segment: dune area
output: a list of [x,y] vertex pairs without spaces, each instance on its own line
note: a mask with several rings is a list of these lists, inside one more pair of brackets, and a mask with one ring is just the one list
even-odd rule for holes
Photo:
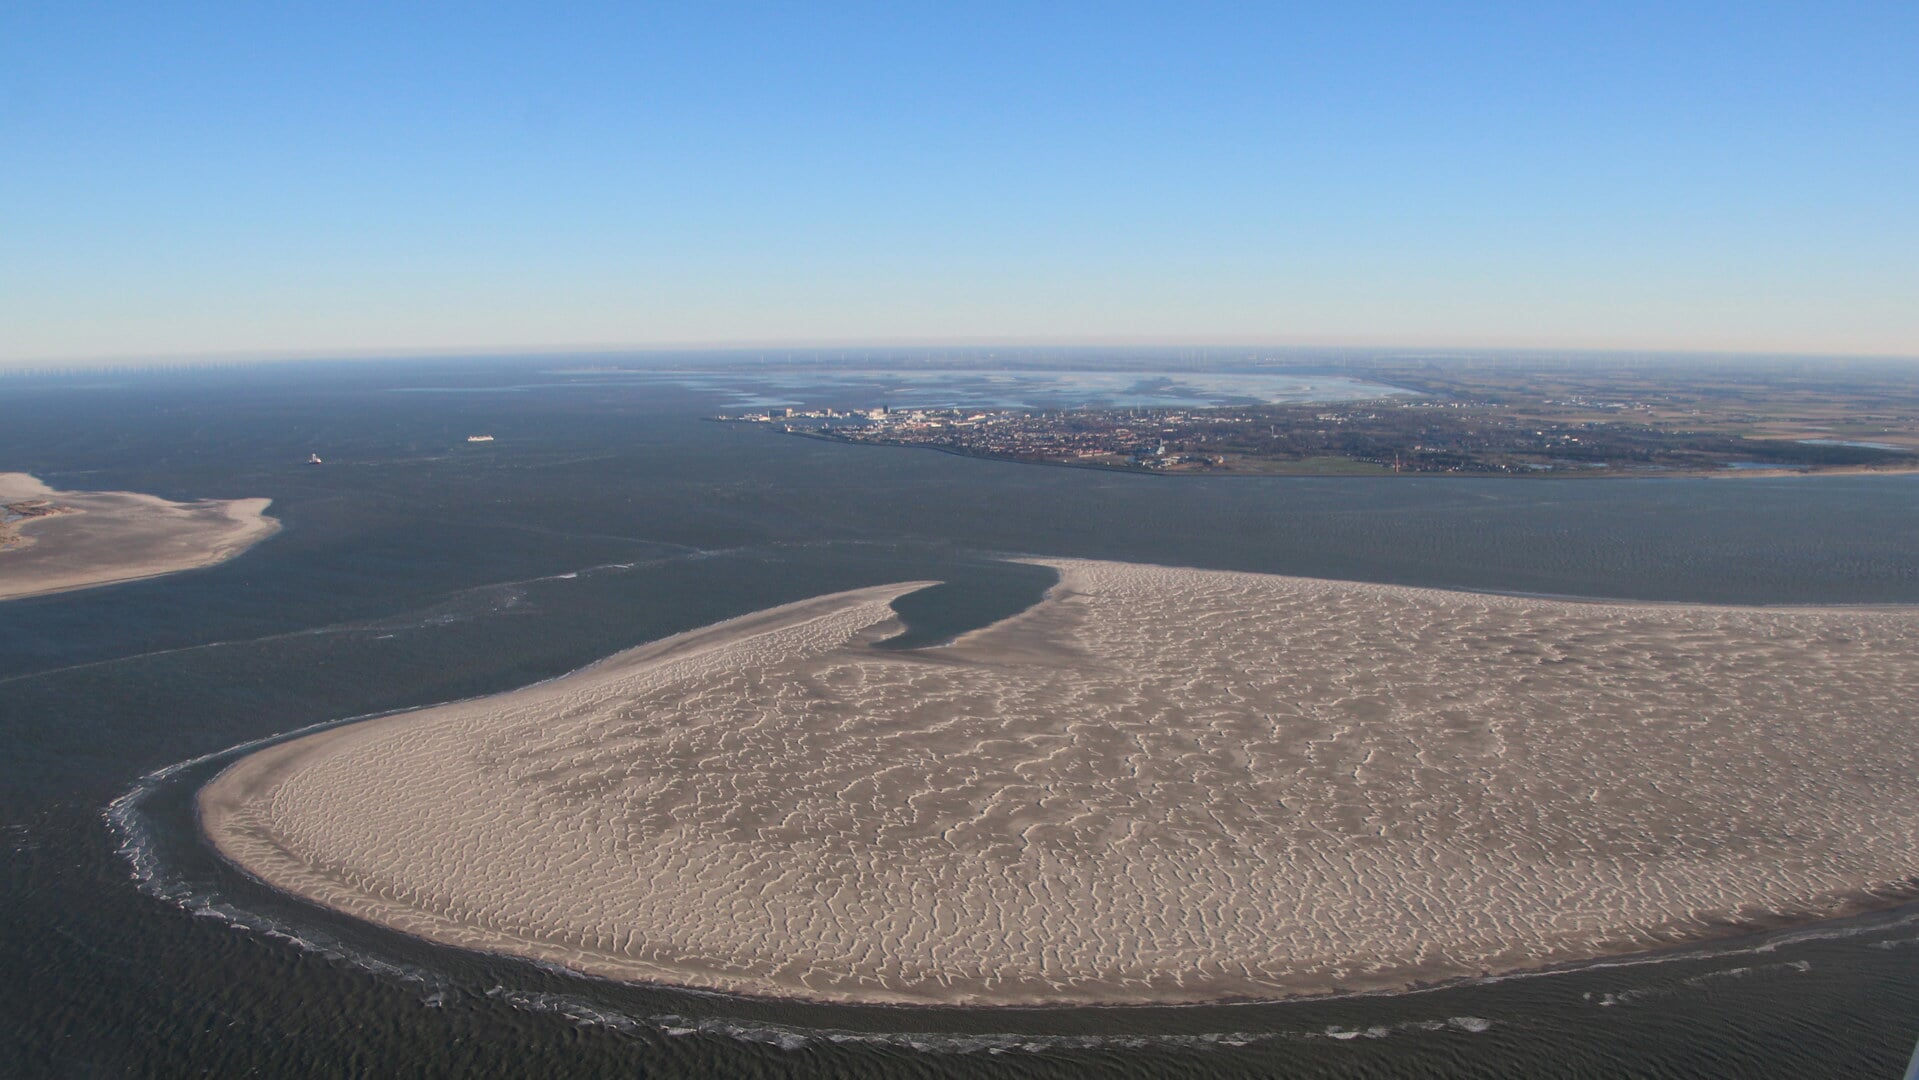
[[756,995],[847,1003],[1011,1005],[1196,1002],[1387,990],[1626,954],[1854,913],[1909,898],[1919,871],[1919,611],[1903,608],[1749,608],[1563,601],[1102,562],[1047,560],[1063,577],[1035,608],[939,648],[895,653],[870,647],[900,627],[888,603],[923,582],[818,597],[664,640],[528,688],[332,728],[244,756],[200,792],[201,824],[227,859],[268,884],[343,912],[442,943],[548,961],[600,976]]

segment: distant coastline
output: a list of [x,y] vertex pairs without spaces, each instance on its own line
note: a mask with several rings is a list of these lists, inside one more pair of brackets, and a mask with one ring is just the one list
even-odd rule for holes
[[1342,371],[1361,380],[1350,393],[1303,400],[1245,392],[1233,397],[1151,395],[1143,390],[1178,386],[1185,374],[1128,373],[1137,383],[1121,388],[1094,380],[1046,407],[1027,403],[996,381],[957,385],[939,404],[911,404],[886,387],[840,386],[830,398],[712,417],[849,443],[935,449],[982,459],[1161,475],[1361,477],[1365,476],[1592,477],[1617,478],[1919,474],[1919,383],[1909,376],[1890,378],[1835,371],[1813,381],[1786,370],[1754,369],[1728,374],[1708,368],[1620,368],[1589,364],[1549,368],[1424,363],[1380,358]]
[[1919,475],[1919,460],[1904,466],[1840,466],[1817,468],[1618,470],[1574,469],[1504,473],[1462,472],[1394,472],[1390,470],[1279,468],[1258,472],[1181,472],[1140,468],[1114,463],[1044,460],[989,453],[946,445],[859,441],[813,431],[793,430],[773,433],[844,445],[912,450],[927,450],[969,459],[1030,466],[1096,471],[1110,474],[1172,478],[1251,479],[1300,478],[1380,480],[1427,479],[1614,480],[1703,479],[1752,480],[1797,477],[1881,476]]

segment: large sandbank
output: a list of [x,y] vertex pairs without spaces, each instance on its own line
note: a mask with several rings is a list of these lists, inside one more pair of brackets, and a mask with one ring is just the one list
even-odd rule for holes
[[0,504],[40,503],[57,512],[0,522],[0,601],[141,579],[212,565],[235,557],[279,529],[278,521],[264,515],[270,499],[204,500],[184,503],[132,492],[86,492],[53,490],[27,473],[0,473]]
[[239,760],[200,794],[202,824],[225,857],[277,888],[442,943],[531,957],[614,978],[840,1002],[1015,1004],[1189,1002],[1384,989],[1634,952],[1883,906],[1905,895],[1919,872],[1919,613],[1911,609],[1777,609],[1583,603],[1084,561],[1057,561],[1062,583],[1036,608],[939,649],[899,654],[869,647],[897,627],[887,604],[913,584],[824,596],[633,650],[561,678],[509,693],[385,717],[284,742]]

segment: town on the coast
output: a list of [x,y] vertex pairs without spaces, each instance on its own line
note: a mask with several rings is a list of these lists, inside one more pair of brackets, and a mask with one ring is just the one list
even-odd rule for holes
[[1344,403],[1276,404],[1211,407],[964,408],[774,408],[726,414],[715,420],[768,425],[782,433],[861,444],[920,447],[967,455],[1036,463],[1174,474],[1314,474],[1650,475],[1684,473],[1855,471],[1907,471],[1919,465],[1919,446],[1835,436],[1824,428],[1782,432],[1703,421],[1697,412],[1675,420],[1651,400],[1573,397],[1514,403],[1481,399],[1399,398]]

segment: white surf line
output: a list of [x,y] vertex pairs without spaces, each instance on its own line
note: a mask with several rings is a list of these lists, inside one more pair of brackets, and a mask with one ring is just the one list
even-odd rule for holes
[[[702,550],[695,545],[638,537],[571,530],[521,523],[488,521],[488,529],[576,539],[611,541],[675,549],[690,553]],[[428,522],[459,528],[470,528],[472,520],[433,516],[408,518],[409,523]]]
[[1004,1053],[1017,1051],[1040,1053],[1062,1050],[1167,1047],[1201,1050],[1238,1048],[1265,1042],[1328,1040],[1341,1042],[1419,1033],[1481,1034],[1498,1025],[1494,1019],[1465,1015],[1434,1019],[1392,1021],[1363,1027],[1282,1028],[1266,1031],[1231,1031],[1196,1033],[1071,1034],[969,1033],[914,1031],[871,1031],[795,1025],[724,1017],[691,1017],[673,1013],[634,1015],[575,995],[521,991],[495,985],[486,996],[527,1010],[558,1014],[583,1027],[600,1027],[632,1035],[650,1029],[668,1037],[713,1036],[796,1051],[815,1045],[876,1045],[909,1049],[930,1054]]
[[578,569],[528,578],[469,586],[444,595],[440,600],[403,614],[326,625],[244,639],[220,640],[120,656],[9,676],[0,678],[0,686],[67,673],[164,656],[220,648],[252,645],[311,636],[421,628],[441,624],[428,617],[423,619],[419,613],[435,611],[462,598],[491,591],[554,581],[573,580],[603,572],[625,572],[644,567],[711,558],[749,549],[693,549],[681,554],[623,563],[604,563]]
[[[625,573],[636,569],[733,556],[763,549],[864,546],[872,542],[823,540],[734,546],[722,548],[701,548],[669,542],[645,541],[659,546],[683,549],[680,553],[625,562],[601,563],[579,569],[521,579],[469,586],[444,595],[443,599],[404,614],[320,626],[244,639],[223,640],[150,651],[0,677],[0,686],[77,671],[200,650],[258,644],[307,636],[420,628],[440,624],[416,617],[418,612],[431,611],[467,596],[494,590],[552,581],[573,580],[605,572]],[[1007,560],[1040,556],[1007,556]]]
[[384,960],[350,946],[318,928],[296,929],[230,903],[216,891],[200,889],[172,872],[160,861],[149,822],[140,807],[160,788],[182,772],[274,743],[331,727],[372,719],[403,709],[331,720],[248,741],[148,772],[100,811],[110,831],[117,837],[116,852],[127,862],[132,882],[141,893],[200,918],[210,918],[237,930],[288,943],[303,951],[310,952],[429,991],[421,1003],[438,1007],[455,988],[446,978],[424,967]]
[[317,635],[334,632],[345,632],[345,628],[322,627],[252,638],[208,642],[140,653],[31,672],[0,678],[0,685],[4,685],[62,674],[156,657],[238,645],[245,645],[304,636]]
[[[1438,992],[1468,986],[1489,986],[1511,981],[1580,974],[1613,969],[1627,969],[1689,961],[1704,962],[1737,957],[1772,954],[1782,947],[1824,940],[1839,940],[1919,924],[1919,910],[1889,922],[1872,922],[1854,926],[1828,926],[1817,924],[1796,929],[1765,932],[1755,944],[1737,945],[1738,939],[1728,939],[1722,948],[1710,943],[1669,954],[1663,953],[1630,955],[1575,962],[1566,966],[1477,977],[1401,991],[1369,991],[1343,996],[1364,997]],[[1585,995],[1601,1006],[1619,1003],[1617,996],[1655,988],[1630,988],[1624,991]],[[1726,973],[1722,971],[1705,973],[1684,980],[1688,985]],[[1792,967],[1805,961],[1794,961],[1768,966],[1777,968]],[[1870,920],[1884,911],[1851,917]]]

